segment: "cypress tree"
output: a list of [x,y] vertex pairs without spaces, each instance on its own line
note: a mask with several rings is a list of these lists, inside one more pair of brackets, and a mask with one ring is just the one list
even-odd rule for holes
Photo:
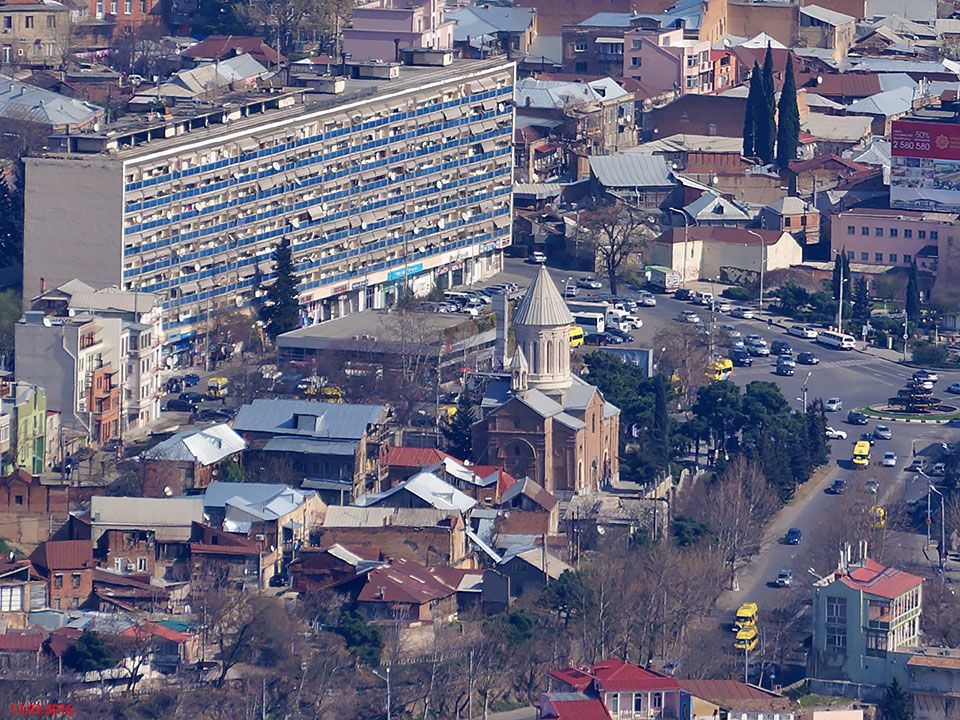
[[772,47],[768,44],[763,66],[762,77],[763,105],[756,108],[757,113],[756,152],[764,163],[768,164],[774,161],[774,146],[776,138],[776,130],[775,115],[776,111],[775,88]]
[[920,319],[921,307],[920,285],[916,261],[912,261],[906,290],[905,307],[908,320],[914,323],[918,323]]
[[263,316],[267,324],[267,331],[272,338],[299,327],[299,310],[298,283],[294,275],[292,253],[288,239],[284,238],[273,254],[275,282],[268,290],[268,304],[264,307]]
[[781,92],[778,112],[776,159],[779,167],[785,170],[791,161],[796,159],[799,140],[800,123],[792,56],[788,54],[786,64],[784,82]]
[[755,61],[750,78],[750,85],[744,120],[744,135],[743,156],[748,157],[753,157],[759,154],[759,129],[758,121],[762,114],[761,109],[764,105],[763,89],[760,65]]
[[447,442],[447,451],[456,458],[467,461],[472,461],[472,434],[471,429],[473,422],[473,409],[465,387],[461,392],[457,405],[457,411],[453,417],[442,429],[444,435]]

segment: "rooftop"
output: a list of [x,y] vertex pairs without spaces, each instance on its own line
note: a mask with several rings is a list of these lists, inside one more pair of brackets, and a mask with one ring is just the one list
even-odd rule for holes
[[456,592],[456,587],[449,586],[437,575],[421,564],[401,558],[391,561],[390,566],[373,569],[367,576],[367,580],[356,599],[360,602],[394,602],[422,604],[448,597]]
[[514,312],[512,320],[515,325],[536,326],[555,326],[572,324],[573,318],[566,304],[560,294],[545,265],[541,265],[534,279]]
[[600,156],[590,156],[589,161],[591,172],[596,176],[599,183],[607,188],[628,187],[663,187],[673,185],[675,182],[664,158],[656,155],[646,155],[633,152],[625,154]]
[[678,684],[692,695],[717,705],[729,711],[762,712],[790,712],[795,708],[790,700],[778,694],[735,680],[680,679]]
[[422,509],[342,506],[329,506],[323,521],[323,526],[329,528],[340,527],[375,528],[391,526],[396,527],[434,527],[448,524],[451,512],[428,508]]
[[19,120],[53,126],[80,126],[92,121],[104,113],[103,109],[90,103],[70,98],[60,94],[0,76],[0,118]]
[[603,691],[631,691],[679,689],[680,685],[675,679],[635,665],[612,658],[586,668],[565,668],[553,671],[548,675],[563,682],[581,692],[596,682]]
[[49,540],[40,544],[33,552],[30,557],[32,563],[47,570],[59,570],[76,569],[94,566],[91,540],[67,540],[55,541]]
[[372,493],[360,496],[356,501],[356,506],[365,507],[381,505],[398,494],[404,492],[409,493],[435,509],[450,511],[467,512],[476,505],[476,501],[461,491],[446,482],[432,472],[422,471],[385,491],[378,493]]
[[233,423],[233,429],[241,433],[248,432],[330,439],[359,440],[366,434],[370,426],[380,423],[386,408],[381,405],[343,404],[284,399],[261,399],[241,407]]
[[[203,498],[203,508],[223,508],[228,516],[224,523],[226,530],[231,522],[242,522],[242,516],[248,516],[260,520],[277,520],[295,511],[308,499],[315,496],[315,492],[295,489],[283,484],[251,483],[235,483],[215,481],[206,488]],[[241,513],[240,517],[231,519],[232,510]]]
[[776,244],[785,233],[777,230],[754,229],[749,232],[745,229],[733,227],[701,226],[690,226],[685,233],[684,227],[674,227],[663,233],[654,240],[654,242],[669,244],[681,244],[690,240],[708,242],[733,243],[747,245],[758,245],[761,241],[768,246]]
[[214,464],[244,450],[247,445],[242,437],[225,424],[219,424],[200,430],[190,430],[177,433],[166,440],[143,452],[142,457],[147,460],[176,461],[194,462],[206,466]]

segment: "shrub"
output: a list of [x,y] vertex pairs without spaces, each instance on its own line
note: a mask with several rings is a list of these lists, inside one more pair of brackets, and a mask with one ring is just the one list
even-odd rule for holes
[[736,286],[726,288],[721,292],[721,296],[728,299],[736,301],[748,301],[754,298],[754,294],[746,288]]
[[946,365],[949,361],[949,351],[945,345],[937,345],[930,343],[922,343],[913,348],[912,357],[914,362],[919,364],[937,366]]

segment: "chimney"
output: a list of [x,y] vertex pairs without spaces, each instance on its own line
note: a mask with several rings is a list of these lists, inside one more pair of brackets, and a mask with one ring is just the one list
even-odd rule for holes
[[400,38],[394,38],[393,41],[395,48],[395,55],[394,62],[400,62],[400,49],[399,51],[400,43]]
[[46,284],[45,279],[46,278],[42,277],[40,279],[40,291],[41,293],[45,292],[46,288]]

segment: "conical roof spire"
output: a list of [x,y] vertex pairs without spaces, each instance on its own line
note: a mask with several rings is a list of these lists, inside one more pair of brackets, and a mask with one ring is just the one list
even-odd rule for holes
[[573,318],[545,266],[542,265],[513,315],[513,321],[516,325],[537,326],[552,326],[569,325],[573,323]]

